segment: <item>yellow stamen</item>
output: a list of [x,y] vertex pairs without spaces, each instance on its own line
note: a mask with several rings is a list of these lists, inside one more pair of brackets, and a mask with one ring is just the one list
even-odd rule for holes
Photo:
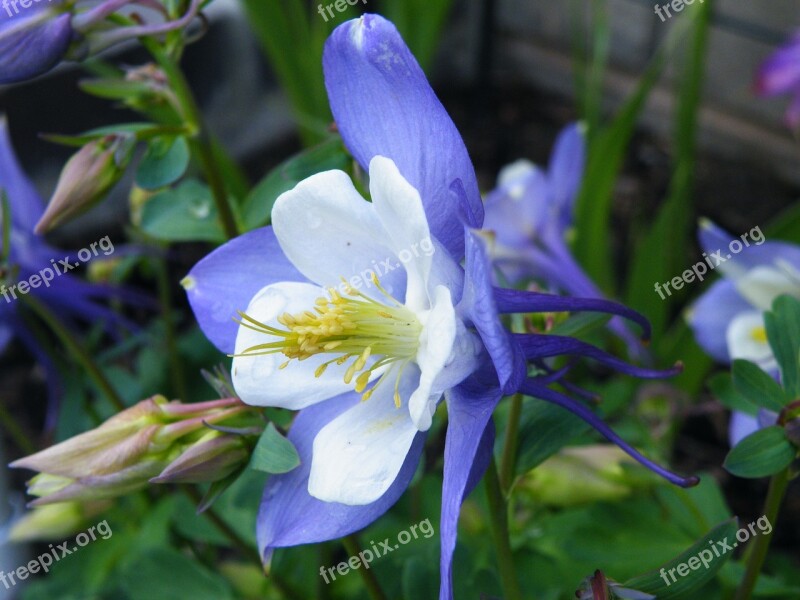
[[751,332],[752,339],[760,343],[766,344],[768,341],[765,328],[764,326],[760,326],[752,329]]
[[[286,329],[262,323],[241,312],[239,325],[265,335],[268,339],[264,342],[246,349],[238,356],[252,356],[281,353],[289,359],[278,367],[284,370],[292,360],[302,361],[319,354],[332,354],[337,355],[315,369],[315,377],[321,377],[331,363],[340,366],[352,360],[343,377],[345,383],[350,384],[355,377],[355,391],[363,392],[362,399],[367,401],[390,372],[396,372],[394,399],[396,406],[400,406],[399,382],[404,366],[416,357],[422,327],[415,314],[390,295],[381,285],[377,277],[373,272],[372,282],[388,302],[380,302],[351,287],[344,279],[340,289],[345,289],[345,296],[332,287],[328,291],[328,297],[317,298],[311,308],[295,314],[283,313],[275,320]],[[373,374],[384,367],[388,367],[374,386],[364,392]],[[374,357],[378,358],[369,366],[368,362]]]

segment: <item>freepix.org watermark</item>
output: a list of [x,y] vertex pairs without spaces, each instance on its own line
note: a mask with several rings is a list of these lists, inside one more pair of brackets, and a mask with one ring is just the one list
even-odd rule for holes
[[[672,0],[662,5],[656,4],[654,11],[660,18],[662,22],[665,22],[667,18],[671,18],[673,16],[670,11],[670,7],[675,13],[683,11],[686,6],[693,4],[695,0]],[[702,4],[706,0],[697,0]],[[665,17],[663,13],[666,13],[666,19]]]
[[[52,2],[52,0],[2,0],[2,7],[7,13],[10,18],[20,14],[20,7],[23,9],[28,9],[35,4],[39,4],[41,2]],[[12,7],[14,12],[12,14]]]
[[757,247],[764,243],[766,239],[759,226],[757,226],[741,235],[739,239],[734,239],[729,243],[727,256],[723,256],[724,249],[711,253],[703,253],[704,260],[697,263],[679,275],[664,283],[655,282],[654,289],[663,301],[666,297],[664,291],[668,297],[672,295],[670,284],[675,291],[680,290],[686,284],[691,283],[696,280],[703,281],[707,273],[729,260],[751,245],[751,240]]
[[105,237],[92,243],[86,248],[81,249],[77,254],[78,262],[72,262],[68,256],[60,260],[50,259],[52,267],[45,267],[36,274],[31,275],[28,279],[20,281],[8,288],[4,285],[0,286],[0,292],[8,304],[17,299],[17,293],[24,295],[41,286],[50,287],[51,283],[56,277],[80,266],[81,263],[86,263],[98,255],[101,250],[104,256],[108,256],[114,252],[114,246],[109,237]]
[[320,567],[320,574],[326,584],[336,580],[336,572],[342,577],[352,570],[357,570],[363,565],[368,570],[372,561],[398,549],[402,545],[406,545],[414,539],[418,539],[420,534],[425,538],[431,538],[434,534],[434,529],[429,520],[425,519],[419,523],[411,526],[408,530],[401,531],[397,537],[396,542],[393,546],[389,537],[376,545],[374,541],[370,541],[371,549],[364,549],[355,556],[351,556],[346,562],[342,562],[334,567]]
[[691,571],[698,570],[701,566],[707,570],[710,565],[716,558],[720,558],[735,548],[759,534],[768,535],[772,532],[772,526],[766,514],[748,525],[739,529],[735,535],[737,541],[728,542],[727,537],[722,540],[709,540],[709,548],[701,550],[686,561],[679,564],[675,567],[669,569],[661,568],[660,575],[668,587],[677,581],[677,577],[686,577]]
[[411,245],[411,247],[398,252],[397,257],[400,262],[391,257],[381,261],[372,260],[372,269],[367,269],[356,275],[354,275],[348,280],[344,280],[339,284],[338,289],[340,293],[346,294],[350,288],[358,290],[364,287],[368,289],[373,285],[375,277],[380,278],[398,268],[403,264],[407,264],[416,258],[423,256],[430,257],[435,253],[435,247],[430,236]]
[[334,7],[337,12],[341,13],[345,11],[348,5],[355,6],[361,1],[365,4],[367,4],[367,0],[336,0],[335,2],[323,7],[322,3],[318,5],[318,12],[327,23],[329,14],[331,18],[335,18],[333,11]]
[[76,535],[72,547],[69,541],[57,545],[49,544],[49,551],[42,554],[27,563],[8,573],[0,571],[0,581],[8,591],[20,581],[25,581],[30,575],[34,575],[42,571],[47,574],[51,566],[65,557],[76,552],[81,548],[98,539],[98,535],[103,540],[109,539],[113,534],[109,523],[105,520]]

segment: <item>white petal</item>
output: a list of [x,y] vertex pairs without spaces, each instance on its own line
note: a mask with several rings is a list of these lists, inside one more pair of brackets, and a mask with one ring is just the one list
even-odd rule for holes
[[[298,410],[307,406],[338,395],[352,389],[352,385],[344,384],[343,377],[348,365],[338,366],[334,363],[318,378],[313,374],[319,365],[335,357],[330,354],[321,354],[302,361],[292,360],[285,369],[278,367],[288,359],[281,353],[254,356],[236,356],[233,361],[232,376],[236,392],[245,403],[257,406],[269,406]],[[276,320],[283,312],[296,313],[312,308],[316,299],[327,294],[325,290],[312,284],[292,282],[282,282],[265,287],[253,298],[245,314],[262,323],[284,329]],[[237,337],[235,353],[239,355],[249,348],[278,339],[240,325]]]
[[800,285],[786,273],[774,267],[760,266],[748,271],[736,280],[736,288],[744,298],[754,306],[762,310],[769,310],[775,298],[783,294],[789,294],[796,297],[800,296]]
[[[371,285],[370,274],[383,260],[396,258],[385,242],[387,236],[373,206],[358,193],[349,177],[344,172],[335,170],[317,174],[302,181],[292,190],[284,193],[276,201],[272,214],[273,227],[279,243],[286,256],[302,274],[315,283],[327,287],[340,287],[342,277]],[[391,294],[403,289],[405,276],[403,269],[396,269],[382,277],[382,283]]]
[[[397,408],[394,403],[394,378],[391,372],[385,382],[378,388],[370,399],[355,406],[332,421],[321,430],[314,440],[312,461],[308,487],[309,494],[323,501],[354,505],[370,504],[380,498],[393,483],[403,464],[418,430],[411,421],[405,407]],[[420,372],[412,365],[408,365],[404,372],[399,391],[402,396],[407,396],[416,384]]]
[[388,236],[386,241],[405,268],[408,275],[408,280],[405,303],[411,310],[421,310],[429,307],[427,284],[431,268],[434,247],[427,219],[419,193],[401,174],[393,161],[381,156],[375,156],[370,163],[370,189],[375,209]]
[[435,288],[434,306],[426,316],[420,341],[420,347],[416,360],[421,370],[419,385],[408,400],[408,408],[412,421],[421,432],[430,428],[437,404],[445,390],[456,385],[462,381],[476,368],[480,347],[474,335],[466,331],[456,315],[449,290],[442,286]]
[[[533,173],[539,169],[534,163],[527,159],[519,159],[514,162],[502,167],[498,175],[497,184],[498,187],[503,187],[519,183]],[[512,198],[515,194],[511,192]]]
[[778,367],[770,347],[765,339],[763,314],[758,311],[741,313],[732,320],[726,332],[726,338],[731,359],[744,359],[754,362],[767,371],[775,371]]

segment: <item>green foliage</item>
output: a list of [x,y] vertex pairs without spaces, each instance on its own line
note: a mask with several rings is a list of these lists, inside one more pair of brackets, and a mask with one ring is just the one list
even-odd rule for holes
[[251,457],[250,467],[256,470],[274,474],[285,473],[300,465],[300,459],[292,443],[278,432],[274,425],[270,422],[258,442]]
[[176,187],[162,191],[146,202],[142,210],[141,227],[144,232],[158,240],[168,242],[207,241],[221,243],[225,238],[217,216],[217,211],[209,190],[206,186],[195,180],[187,180]]
[[757,478],[771,476],[781,471],[791,464],[797,454],[797,450],[787,438],[785,430],[778,426],[771,426],[757,431],[746,437],[730,451],[724,463],[724,467],[731,473],[740,477],[751,478]]
[[738,521],[734,518],[719,525],[698,540],[689,548],[657,569],[628,580],[623,584],[625,587],[652,594],[660,599],[680,598],[689,593],[697,590],[714,578],[725,562],[732,557],[728,552],[718,556],[709,548],[722,540],[733,540],[738,527]]

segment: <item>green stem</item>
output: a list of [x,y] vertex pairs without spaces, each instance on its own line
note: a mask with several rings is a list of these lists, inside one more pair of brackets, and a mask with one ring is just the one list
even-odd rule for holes
[[522,394],[514,394],[511,399],[511,404],[506,431],[506,435],[500,464],[499,477],[500,486],[504,494],[507,495],[510,489],[514,475],[518,437],[518,431],[522,407]]
[[491,519],[492,534],[496,550],[498,568],[505,600],[522,600],[522,595],[514,568],[513,557],[510,546],[508,524],[507,505],[501,488],[495,461],[491,459],[485,478],[485,484]]
[[170,369],[173,380],[173,385],[179,398],[188,401],[188,393],[183,366],[177,345],[177,338],[173,321],[172,300],[170,289],[170,281],[165,260],[156,259],[155,267],[159,293],[159,300],[165,324],[165,343],[170,363]]
[[195,100],[185,76],[176,63],[155,39],[142,38],[141,42],[154,57],[170,82],[172,89],[188,128],[192,134],[190,144],[196,153],[206,177],[213,196],[224,232],[229,239],[237,237],[239,233],[235,218],[224,183],[224,179],[215,160],[212,141],[204,124],[203,117]]
[[789,467],[773,476],[770,480],[768,491],[764,507],[764,514],[773,529],[767,534],[760,535],[755,538],[748,557],[745,575],[734,600],[749,600],[754,589],[767,554],[782,501],[789,482]]
[[25,295],[20,298],[55,334],[67,350],[84,369],[95,384],[103,393],[116,410],[121,411],[127,407],[108,379],[81,344],[63,324],[35,297],[29,295]]
[[10,413],[3,404],[0,404],[0,423],[3,429],[13,440],[16,445],[26,456],[36,452],[36,448]]
[[[364,569],[357,570],[360,574],[370,596],[374,600],[387,600],[387,597],[382,590],[378,581],[372,570]],[[352,534],[341,539],[346,550],[351,557],[359,555],[360,547],[357,537]]]
[[[263,566],[261,558],[257,550],[249,544],[234,530],[230,526],[226,521],[219,516],[213,508],[209,507],[202,514],[206,516],[227,539],[249,560],[253,562],[261,569]],[[201,497],[197,489],[191,486],[182,486],[186,493],[195,504],[201,503]]]

